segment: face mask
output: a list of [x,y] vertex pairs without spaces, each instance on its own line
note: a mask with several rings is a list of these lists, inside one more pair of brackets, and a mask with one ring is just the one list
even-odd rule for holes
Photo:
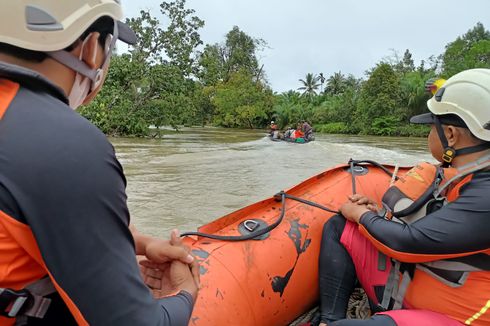
[[[83,43],[80,55],[78,59],[68,52],[63,50],[48,52],[45,53],[55,60],[75,71],[76,73],[75,79],[71,90],[68,96],[69,104],[71,108],[76,109],[85,102],[90,95],[92,91],[96,91],[100,87],[103,82],[104,77],[104,73],[108,68],[111,55],[115,46],[118,34],[117,24],[114,24],[114,35],[108,35],[105,45],[105,58],[101,68],[97,69],[92,69],[83,62],[83,55],[85,46],[91,36],[87,36]],[[95,61],[97,50],[95,48],[92,54],[92,61]]]
[[89,93],[91,86],[91,82],[88,77],[85,77],[78,73],[77,74],[73,86],[70,93],[68,97],[69,101],[69,106],[75,111],[79,106],[83,104]]
[[[79,106],[83,104],[89,93],[92,87],[92,81],[88,78],[77,72],[72,88],[68,96],[69,102],[69,106],[75,111]],[[85,46],[87,41],[88,41],[88,37],[83,43],[79,58],[80,61],[82,61]],[[96,56],[96,51],[94,48],[93,55],[94,60]]]

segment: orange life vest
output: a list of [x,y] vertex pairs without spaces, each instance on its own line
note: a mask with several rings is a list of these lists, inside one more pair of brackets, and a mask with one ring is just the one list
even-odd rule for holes
[[386,210],[385,218],[410,224],[423,217],[439,207],[440,202],[434,198],[434,193],[451,178],[455,177],[458,173],[457,168],[443,168],[427,162],[423,162],[415,166],[404,175],[399,177],[385,193],[382,199],[383,206]]
[[[471,256],[477,253],[447,255],[440,260],[423,263],[412,264],[412,272],[400,272],[401,263],[396,261],[386,285],[382,305],[387,309],[390,299],[394,299],[393,309],[399,309],[403,306],[407,308],[429,310],[444,314],[467,325],[490,325],[490,314],[486,311],[490,309],[490,271],[481,269],[475,266],[447,259],[465,256]],[[460,189],[472,179],[472,173],[490,166],[490,162],[488,160],[470,165],[458,170],[454,168],[442,168],[427,163],[419,164],[397,180],[389,189],[383,198],[383,204],[388,211],[388,216],[402,223],[410,224],[430,213],[430,202],[434,200],[451,186],[442,203],[455,201],[459,196]],[[448,280],[435,273],[434,269],[461,273],[461,277],[456,282]],[[482,253],[490,256],[490,248]],[[420,261],[424,261],[424,255],[420,255]]]

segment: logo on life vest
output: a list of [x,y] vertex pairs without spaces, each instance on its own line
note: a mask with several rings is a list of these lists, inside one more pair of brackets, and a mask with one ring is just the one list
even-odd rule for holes
[[424,178],[418,173],[413,169],[409,171],[406,174],[407,177],[410,177],[415,179],[421,182],[424,182]]

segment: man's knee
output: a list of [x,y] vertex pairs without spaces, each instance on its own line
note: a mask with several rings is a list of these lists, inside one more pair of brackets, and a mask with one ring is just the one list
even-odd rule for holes
[[323,229],[323,237],[327,236],[328,235],[336,235],[340,240],[340,237],[345,227],[346,221],[344,217],[338,214],[332,217],[324,224]]

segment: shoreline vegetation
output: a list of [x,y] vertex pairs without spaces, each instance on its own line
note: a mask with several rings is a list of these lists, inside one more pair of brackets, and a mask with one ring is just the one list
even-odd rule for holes
[[185,0],[161,3],[158,17],[149,11],[141,11],[139,16],[126,20],[139,36],[139,42],[126,53],[113,56],[110,70],[104,87],[96,99],[88,106],[80,109],[80,113],[110,136],[162,137],[158,129],[168,125],[177,130],[179,126],[215,126],[229,128],[265,129],[273,119],[282,130],[302,120],[308,120],[317,133],[355,134],[389,136],[426,136],[429,129],[424,126],[408,125],[409,116],[426,112],[426,102],[430,96],[425,90],[425,83],[432,78],[448,78],[463,70],[473,68],[490,68],[490,33],[480,22],[446,46],[443,54],[431,56],[416,65],[408,48],[401,56],[395,50],[372,67],[360,78],[339,71],[328,77],[319,72],[298,76],[298,88],[280,94],[273,91],[267,80],[266,68],[259,60],[260,51],[267,47],[266,40],[249,36],[236,25],[226,34],[222,42],[214,44],[203,44],[199,32],[205,22],[195,15],[195,11],[186,7]]

